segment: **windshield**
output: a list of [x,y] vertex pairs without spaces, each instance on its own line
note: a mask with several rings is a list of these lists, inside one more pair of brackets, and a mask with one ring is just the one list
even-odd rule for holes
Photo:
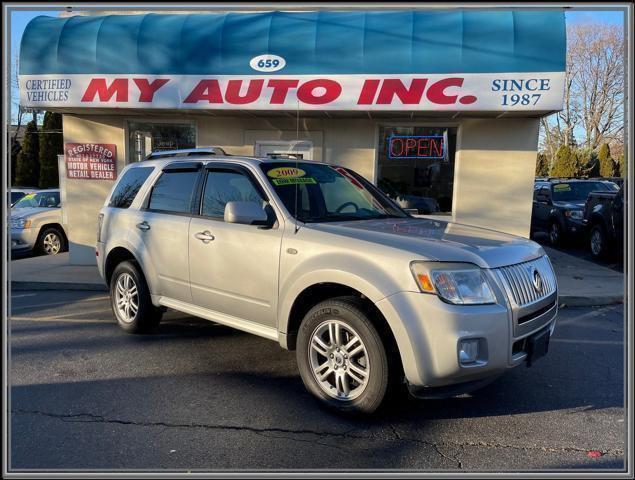
[[270,183],[289,212],[299,220],[306,223],[387,218],[403,218],[409,216],[375,187],[356,173],[342,167],[304,162],[276,162],[260,164],[262,169]]
[[25,208],[32,208],[36,207],[45,208],[54,208],[60,206],[60,194],[57,190],[53,192],[43,192],[28,194],[21,198],[12,208],[16,209]]
[[570,202],[575,201],[585,201],[589,193],[593,191],[605,191],[609,190],[608,185],[602,182],[594,182],[580,181],[582,182],[561,183],[557,183],[552,186],[553,196],[553,201],[566,201]]

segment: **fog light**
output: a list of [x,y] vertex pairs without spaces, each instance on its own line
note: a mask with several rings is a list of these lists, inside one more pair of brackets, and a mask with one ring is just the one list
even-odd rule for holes
[[475,363],[479,355],[479,339],[469,339],[467,340],[461,340],[459,347],[459,360],[462,365],[471,364]]

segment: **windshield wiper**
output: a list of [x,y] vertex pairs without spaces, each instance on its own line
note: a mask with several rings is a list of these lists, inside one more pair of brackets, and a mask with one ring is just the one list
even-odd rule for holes
[[301,220],[307,223],[317,223],[339,221],[352,221],[373,220],[391,218],[406,218],[404,217],[399,217],[395,215],[385,214],[379,214],[381,215],[369,216],[340,215],[329,215],[321,217],[316,217],[304,220]]

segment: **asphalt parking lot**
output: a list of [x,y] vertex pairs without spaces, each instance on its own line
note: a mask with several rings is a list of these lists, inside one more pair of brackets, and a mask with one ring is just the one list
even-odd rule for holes
[[125,335],[113,322],[107,297],[99,292],[57,291],[13,291],[10,327],[10,470],[63,469],[167,469],[186,471],[233,469],[397,469],[459,471],[482,470],[623,469],[625,447],[623,306],[562,309],[549,355],[530,368],[518,367],[471,397],[426,402],[405,397],[390,409],[367,419],[348,419],[322,409],[304,389],[297,371],[294,353],[282,350],[273,342],[170,311],[156,334],[144,336]]

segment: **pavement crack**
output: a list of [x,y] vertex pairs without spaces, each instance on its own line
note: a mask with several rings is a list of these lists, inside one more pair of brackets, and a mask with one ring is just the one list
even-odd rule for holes
[[[320,439],[335,438],[365,440],[372,440],[374,436],[357,435],[352,433],[355,428],[342,432],[322,431],[307,429],[291,429],[276,427],[255,427],[236,425],[190,423],[182,423],[138,421],[118,419],[90,413],[60,414],[35,410],[15,409],[10,413],[14,414],[37,415],[57,419],[64,422],[75,423],[102,423],[148,427],[185,428],[198,428],[212,430],[246,431],[271,438],[282,438],[297,441],[302,441],[331,448],[341,448],[318,440]],[[463,469],[463,464],[459,457],[459,451],[453,457],[445,453],[441,448],[450,448],[481,447],[490,448],[513,449],[527,452],[531,451],[554,452],[567,452],[586,453],[590,449],[575,446],[565,447],[521,446],[481,441],[451,442],[434,442],[429,440],[410,438],[403,436],[394,425],[390,424],[390,428],[396,441],[422,444],[433,448],[439,456],[456,464],[459,469]],[[619,449],[598,449],[603,455],[624,456],[624,451]],[[286,437],[285,434],[294,435],[314,435],[319,439],[299,439],[295,437]]]
[[[11,412],[17,414],[38,415],[57,419],[64,422],[71,423],[102,423],[126,425],[145,427],[186,428],[197,428],[215,430],[223,430],[246,431],[272,438],[284,438],[318,444],[332,448],[336,448],[331,445],[311,439],[301,439],[286,437],[282,436],[286,434],[299,435],[312,435],[326,438],[331,437],[355,439],[371,439],[371,437],[351,434],[357,429],[351,429],[344,432],[338,432],[320,431],[308,429],[288,429],[277,427],[266,427],[260,428],[247,426],[215,424],[189,423],[175,423],[159,421],[154,422],[148,421],[138,421],[110,418],[100,415],[89,413],[65,414],[60,414],[35,410],[16,409]],[[279,433],[283,435],[269,435]]]

